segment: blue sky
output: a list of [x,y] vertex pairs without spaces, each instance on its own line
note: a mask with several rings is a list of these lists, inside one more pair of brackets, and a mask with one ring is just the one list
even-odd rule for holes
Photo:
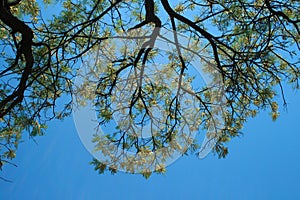
[[183,157],[167,168],[168,172],[164,175],[152,175],[147,181],[141,175],[133,175],[120,172],[115,175],[108,173],[99,176],[88,163],[91,161],[91,156],[81,143],[76,131],[72,118],[68,118],[64,122],[56,121],[51,123],[45,136],[37,138],[38,145],[29,140],[20,145],[17,157],[14,161],[19,167],[5,166],[3,175],[13,181],[13,183],[0,182],[0,199],[113,199],[127,199],[131,200],[138,199],[206,199],[231,199],[257,199],[300,199],[299,185],[300,175],[300,153],[299,148],[300,132],[299,105],[300,95],[293,91],[286,89],[288,101],[288,111],[282,113],[280,118],[274,123],[270,118],[267,112],[263,112],[254,119],[249,120],[244,129],[244,136],[233,140],[229,143],[230,153],[226,159],[219,159],[211,154],[201,161],[194,156]]

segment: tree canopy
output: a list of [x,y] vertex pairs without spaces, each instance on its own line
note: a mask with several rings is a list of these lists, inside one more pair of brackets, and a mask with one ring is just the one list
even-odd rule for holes
[[[84,106],[91,105],[95,108],[97,125],[101,132],[90,133],[93,137],[91,141],[94,145],[95,158],[92,163],[97,171],[103,172],[107,169],[114,173],[118,170],[134,173],[142,173],[146,178],[154,171],[160,173],[165,171],[165,167],[174,157],[189,153],[196,153],[203,156],[211,149],[220,157],[225,157],[228,152],[226,144],[232,138],[239,136],[244,123],[263,109],[268,109],[273,120],[279,116],[278,104],[285,105],[284,86],[288,83],[295,88],[299,87],[300,2],[295,0],[284,1],[266,0],[215,0],[169,1],[139,0],[129,1],[113,0],[17,1],[0,0],[0,81],[0,168],[16,156],[15,152],[22,138],[27,136],[31,138],[44,134],[48,122],[54,119],[62,119]],[[203,135],[207,137],[201,145]]]

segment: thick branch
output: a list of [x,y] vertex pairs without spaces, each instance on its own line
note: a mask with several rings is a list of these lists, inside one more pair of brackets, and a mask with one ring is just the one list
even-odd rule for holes
[[21,54],[23,54],[25,58],[26,64],[21,77],[20,81],[16,90],[5,99],[0,102],[0,119],[4,116],[11,110],[19,103],[23,100],[24,96],[24,92],[26,88],[26,84],[33,67],[34,61],[32,49],[33,37],[33,33],[31,29],[22,21],[12,15],[9,9],[5,5],[6,0],[0,0],[0,20],[5,24],[11,28],[13,32],[17,32],[21,33],[22,37],[20,48]]

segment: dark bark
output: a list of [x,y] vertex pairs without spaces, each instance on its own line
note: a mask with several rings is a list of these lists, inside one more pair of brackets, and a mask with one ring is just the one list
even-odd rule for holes
[[18,103],[22,102],[24,96],[24,92],[26,89],[27,82],[33,68],[34,60],[32,49],[33,43],[33,32],[30,27],[28,27],[25,23],[11,14],[9,7],[6,6],[6,0],[0,0],[0,20],[6,25],[12,29],[12,33],[19,33],[22,35],[22,39],[20,43],[20,47],[17,50],[16,63],[20,56],[18,55],[23,55],[25,59],[26,64],[17,88],[8,96],[0,102],[0,118],[1,118],[11,111]]

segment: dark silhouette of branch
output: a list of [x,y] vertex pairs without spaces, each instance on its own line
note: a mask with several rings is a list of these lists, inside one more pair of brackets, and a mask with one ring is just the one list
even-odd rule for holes
[[17,90],[16,90],[5,99],[0,102],[0,118],[6,115],[15,106],[23,100],[25,91],[27,86],[26,85],[28,79],[31,73],[34,61],[32,50],[32,45],[33,33],[31,29],[25,23],[21,21],[17,18],[12,15],[9,9],[5,5],[6,0],[1,0],[0,9],[0,20],[12,29],[12,31],[16,33],[16,32],[21,33],[22,39],[20,43],[20,47],[18,50],[19,53],[24,55],[26,63],[26,65],[23,71],[20,82],[19,82]]

